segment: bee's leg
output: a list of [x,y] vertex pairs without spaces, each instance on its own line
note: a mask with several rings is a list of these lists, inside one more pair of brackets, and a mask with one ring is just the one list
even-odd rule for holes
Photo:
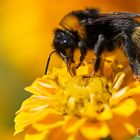
[[104,50],[106,46],[106,41],[103,34],[99,34],[98,39],[94,47],[94,51],[96,55],[96,57],[94,65],[94,72],[97,72],[99,69],[100,63],[100,59],[101,55]]
[[129,62],[133,72],[134,72],[135,76],[139,81],[140,79],[140,64],[139,59],[137,55],[137,53],[134,42],[129,37],[125,35],[124,38],[124,44],[123,48],[129,60]]
[[76,67],[77,70],[78,68],[82,63],[85,58],[87,51],[87,47],[85,42],[81,41],[78,43],[78,46],[80,50],[81,56],[80,57],[80,61]]

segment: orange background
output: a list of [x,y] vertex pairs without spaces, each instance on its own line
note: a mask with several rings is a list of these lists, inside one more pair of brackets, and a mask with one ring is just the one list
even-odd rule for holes
[[[30,84],[35,78],[43,75],[45,67],[48,54],[51,52],[52,48],[51,42],[53,33],[52,31],[56,28],[60,19],[67,13],[73,10],[82,9],[85,7],[96,7],[100,8],[102,12],[119,11],[128,11],[140,13],[140,0],[68,0],[6,0],[1,0],[0,3],[0,59],[0,122],[0,136],[2,140],[14,140],[18,139],[22,140],[24,136],[20,135],[13,137],[12,135],[14,131],[14,124],[13,122],[15,115],[16,110],[19,108],[23,100],[27,98],[31,94],[29,94],[24,91],[24,87]],[[58,56],[54,56],[51,61],[50,69],[54,66],[59,66],[61,60]]]

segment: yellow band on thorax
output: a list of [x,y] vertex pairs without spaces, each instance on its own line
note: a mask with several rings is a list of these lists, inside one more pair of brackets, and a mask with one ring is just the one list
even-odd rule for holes
[[83,39],[86,37],[85,26],[80,23],[79,19],[75,16],[71,14],[68,14],[70,15],[66,15],[60,22],[60,25],[64,28],[70,30],[68,31],[72,31],[77,32],[80,38]]

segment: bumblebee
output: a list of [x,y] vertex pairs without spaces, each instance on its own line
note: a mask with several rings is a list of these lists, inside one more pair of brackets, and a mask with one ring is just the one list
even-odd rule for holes
[[45,73],[47,73],[47,71],[51,55],[55,52],[59,54],[65,62],[71,75],[73,76],[74,74],[71,69],[71,64],[74,63],[74,52],[77,47],[80,51],[81,55],[79,59],[79,63],[77,66],[77,68],[81,65],[87,53],[87,50],[93,50],[96,56],[96,58],[94,64],[94,71],[96,72],[99,70],[101,58],[101,54],[106,50],[107,51],[113,51],[116,47],[118,43],[122,45],[119,46],[122,47],[129,61],[132,70],[136,77],[140,78],[140,23],[134,18],[139,18],[140,14],[125,12],[100,13],[98,9],[91,8],[87,8],[87,9],[76,11],[71,12],[64,16],[60,22],[60,27],[59,27],[54,31],[54,35],[53,44],[55,50],[49,55],[49,58],[47,64]]

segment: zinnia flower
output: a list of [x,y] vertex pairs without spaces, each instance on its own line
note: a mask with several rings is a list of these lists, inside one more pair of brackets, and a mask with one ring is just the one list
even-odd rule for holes
[[109,138],[115,140],[127,140],[132,137],[136,135],[137,128],[140,127],[140,82],[134,80],[132,74],[129,70],[124,67],[124,63],[119,63],[119,61],[112,57],[107,57],[102,61],[101,68],[99,73],[91,77],[83,77],[83,75],[89,75],[92,70],[92,63],[85,63],[85,65],[78,68],[77,71],[77,76],[71,77],[67,70],[67,68],[64,63],[61,68],[54,68],[52,72],[46,75],[41,78],[36,79],[31,86],[30,86],[25,89],[33,94],[31,97],[24,101],[20,109],[17,113],[15,120],[15,134],[20,133],[26,129],[25,140],[94,140],[105,139]]

